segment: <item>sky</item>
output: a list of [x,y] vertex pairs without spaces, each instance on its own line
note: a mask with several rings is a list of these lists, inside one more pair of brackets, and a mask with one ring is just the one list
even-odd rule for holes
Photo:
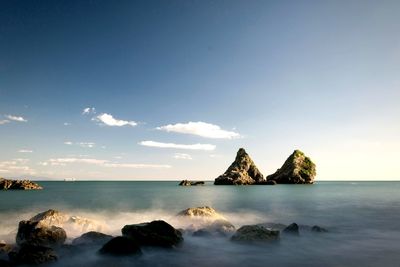
[[238,149],[244,147],[264,175],[272,174],[295,149],[300,149],[317,164],[317,180],[399,180],[400,169],[400,1],[329,1],[233,1],[105,1],[99,0],[37,1],[3,0],[0,5],[0,176],[17,178],[30,177],[34,179],[129,180],[212,180],[224,172],[233,160]]

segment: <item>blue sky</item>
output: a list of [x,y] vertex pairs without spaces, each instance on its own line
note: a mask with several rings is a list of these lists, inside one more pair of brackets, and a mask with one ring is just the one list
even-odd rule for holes
[[74,177],[80,179],[213,179],[224,171],[232,161],[238,148],[245,147],[265,175],[274,172],[294,149],[301,149],[317,163],[318,180],[382,180],[399,179],[400,119],[400,2],[396,1],[0,1],[0,176],[9,177],[31,176],[56,179]]

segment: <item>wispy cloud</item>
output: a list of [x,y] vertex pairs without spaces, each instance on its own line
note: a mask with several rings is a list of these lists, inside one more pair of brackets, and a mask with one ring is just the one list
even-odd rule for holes
[[0,120],[0,125],[6,124],[11,122],[8,120]]
[[63,125],[66,126],[70,126],[72,124],[68,122],[64,122]]
[[27,149],[21,149],[17,151],[20,153],[33,153],[33,150]]
[[20,122],[27,122],[27,120],[20,116],[9,115],[5,115],[5,116],[8,120]]
[[162,164],[152,164],[130,163],[125,163],[111,162],[107,160],[96,159],[92,158],[54,158],[52,159],[47,160],[49,161],[39,163],[43,166],[49,166],[47,165],[57,166],[64,166],[68,164],[77,163],[89,164],[110,168],[135,168],[139,169],[148,168],[171,168],[171,166],[170,165]]
[[21,159],[16,159],[14,160],[8,161],[4,161],[0,162],[0,172],[8,173],[21,174],[27,174],[32,175],[36,174],[36,171],[30,167],[26,165],[25,165],[28,161],[29,160]]
[[210,151],[214,150],[217,146],[210,144],[191,144],[189,145],[185,144],[165,143],[153,141],[142,141],[138,143],[140,144],[139,145],[151,147],[166,148],[184,149],[191,150],[201,150]]
[[96,109],[93,107],[86,107],[88,108],[84,108],[82,112],[82,115],[94,114],[96,113]]
[[195,135],[208,138],[221,139],[232,139],[241,137],[240,134],[232,131],[223,130],[220,126],[204,122],[198,121],[200,122],[192,122],[184,123],[170,124],[163,126],[157,127],[157,129],[168,132],[172,132]]
[[97,145],[93,142],[79,142],[75,143],[71,141],[65,141],[64,144],[67,145],[75,145],[85,148],[93,148]]
[[191,155],[183,153],[175,153],[173,157],[176,159],[192,160],[192,159]]
[[110,126],[115,126],[119,127],[124,126],[136,126],[137,124],[137,122],[118,119],[114,118],[111,114],[103,113],[93,118],[92,120],[98,121],[105,125]]

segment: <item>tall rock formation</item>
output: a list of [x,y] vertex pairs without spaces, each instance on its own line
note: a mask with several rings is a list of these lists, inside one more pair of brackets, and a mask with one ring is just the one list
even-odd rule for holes
[[225,172],[225,173],[216,178],[214,184],[217,185],[246,185],[255,184],[264,181],[264,177],[263,176],[256,166],[253,161],[243,148],[240,148],[237,153],[236,157],[234,161]]
[[305,154],[299,150],[295,150],[288,158],[284,163],[282,167],[275,172],[274,174],[267,176],[267,181],[274,181],[280,184],[312,184],[316,175],[316,167],[309,157],[305,156]]

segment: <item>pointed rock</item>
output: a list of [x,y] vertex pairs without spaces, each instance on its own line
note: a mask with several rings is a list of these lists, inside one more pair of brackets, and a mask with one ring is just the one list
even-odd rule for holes
[[214,184],[217,185],[246,185],[258,183],[264,180],[263,176],[256,166],[253,161],[243,148],[240,148],[237,153],[235,160],[225,172],[225,173],[216,178]]
[[316,175],[316,167],[309,157],[306,157],[304,153],[299,150],[295,150],[284,163],[282,167],[275,172],[274,174],[267,176],[267,181],[275,181],[279,184],[312,184]]

